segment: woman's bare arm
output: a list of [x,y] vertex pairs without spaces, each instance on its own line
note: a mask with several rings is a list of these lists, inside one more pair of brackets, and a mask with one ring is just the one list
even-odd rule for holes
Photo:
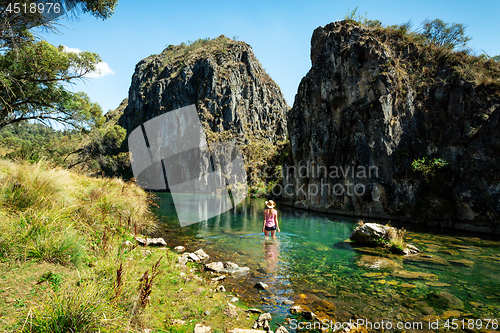
[[263,225],[262,229],[263,233],[265,231],[266,221],[266,210],[264,210],[264,214]]
[[278,214],[277,210],[275,210],[276,214],[275,212],[275,220],[278,233],[279,232],[280,232],[279,224],[278,219]]

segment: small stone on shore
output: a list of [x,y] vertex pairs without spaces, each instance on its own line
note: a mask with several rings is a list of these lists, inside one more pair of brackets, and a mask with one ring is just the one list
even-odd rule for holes
[[184,252],[185,251],[185,247],[183,246],[176,246],[174,249],[174,251],[180,254]]
[[209,326],[205,326],[201,324],[196,324],[195,328],[194,329],[194,333],[210,333],[211,331],[211,327]]
[[205,260],[209,258],[209,255],[204,252],[203,249],[200,249],[194,252],[194,253],[199,259],[200,260]]
[[157,245],[167,246],[167,244],[163,238],[147,238],[135,237],[135,239],[140,245],[145,246],[159,246]]

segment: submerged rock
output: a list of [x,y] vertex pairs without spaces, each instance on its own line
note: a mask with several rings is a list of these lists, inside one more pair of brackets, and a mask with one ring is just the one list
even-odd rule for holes
[[440,291],[438,292],[433,292],[428,295],[427,298],[429,301],[437,305],[442,307],[447,308],[458,310],[460,310],[464,308],[464,303],[459,298],[448,292],[444,291]]
[[429,264],[433,265],[446,266],[450,266],[450,262],[449,262],[445,259],[440,257],[427,255],[420,255],[416,256],[413,256],[405,258],[405,260],[410,261]]
[[474,266],[474,262],[470,260],[462,259],[457,259],[455,260],[449,260],[449,261],[452,265],[459,266],[467,267],[471,268]]
[[275,333],[288,333],[288,331],[284,326],[277,324],[280,326],[276,329]]
[[425,279],[423,280],[432,279],[437,279],[437,275],[430,273],[418,272],[408,271],[404,271],[400,270],[402,271],[397,271],[393,272],[393,275],[397,277],[408,279]]
[[218,273],[233,275],[240,275],[248,273],[251,270],[247,267],[237,267],[235,268],[227,268],[221,269]]
[[383,257],[379,257],[367,255],[362,255],[358,261],[357,260],[357,265],[362,267],[366,267],[372,269],[387,269],[392,270],[400,268],[402,268],[402,265],[390,259]]
[[304,319],[308,320],[312,320],[316,318],[317,317],[316,314],[310,311],[304,311],[303,310],[302,315],[304,318]]
[[258,282],[253,286],[257,289],[263,290],[267,290],[269,287],[266,283],[260,282]]
[[419,310],[420,310],[422,314],[427,315],[431,315],[435,313],[435,311],[432,307],[426,306],[419,308]]
[[441,314],[441,319],[446,320],[453,317],[454,318],[459,318],[461,316],[461,312],[456,310],[448,310],[450,311],[446,311]]

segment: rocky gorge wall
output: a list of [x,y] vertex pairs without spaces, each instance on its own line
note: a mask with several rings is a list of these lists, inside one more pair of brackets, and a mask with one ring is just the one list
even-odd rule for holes
[[254,55],[249,45],[220,36],[216,39],[196,42],[191,45],[171,45],[158,55],[153,55],[144,59],[137,64],[129,91],[128,104],[118,123],[129,132],[146,121],[166,112],[190,105],[195,103],[203,125],[212,132],[219,133],[227,131],[234,133],[232,137],[242,141],[249,135],[257,135],[272,141],[286,138],[286,113],[289,108],[279,88],[264,70]]
[[[198,40],[188,45],[170,45],[162,53],[145,58],[137,64],[130,88],[127,105],[118,123],[127,130],[128,135],[139,126],[152,119],[171,111],[195,104],[206,140],[210,143],[217,142],[230,142],[241,147],[246,158],[245,163],[250,182],[255,181],[252,176],[259,173],[251,169],[261,166],[256,159],[269,160],[276,151],[278,143],[285,140],[287,132],[286,115],[289,109],[279,87],[264,70],[254,55],[249,45],[221,36],[215,39]],[[178,157],[170,161],[164,160],[165,168],[177,173],[187,173],[181,178],[188,179],[195,179],[207,177],[210,157],[205,150],[187,151],[178,164]],[[157,129],[167,134],[164,140],[175,142],[180,132],[176,130],[180,125],[165,124]],[[193,168],[193,160],[204,161],[202,168]],[[234,155],[234,149],[227,149],[221,155]],[[260,147],[266,147],[266,152],[256,152]],[[235,156],[227,156],[227,160],[232,160]]]
[[[292,152],[283,168],[282,200],[285,204],[312,210],[364,217],[392,218],[461,229],[500,233],[500,123],[500,85],[486,81],[479,83],[466,75],[465,57],[443,50],[426,48],[387,30],[360,26],[344,21],[329,24],[314,31],[311,42],[311,69],[300,83],[293,107],[288,115],[288,128]],[[413,170],[412,162],[425,157],[429,174],[423,174],[423,169]],[[445,161],[441,168],[431,165],[436,161]]]

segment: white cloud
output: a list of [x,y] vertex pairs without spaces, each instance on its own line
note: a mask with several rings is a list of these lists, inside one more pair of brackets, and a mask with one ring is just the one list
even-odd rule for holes
[[96,65],[96,70],[86,75],[85,76],[85,77],[92,78],[97,78],[102,77],[108,75],[114,75],[115,73],[109,66],[106,62],[101,62]]
[[63,45],[64,49],[64,52],[73,53],[80,53],[81,51],[80,49],[76,48],[71,48],[64,46]]
[[[84,77],[89,78],[98,78],[103,77],[107,75],[114,75],[115,73],[109,66],[106,62],[100,62],[96,64],[96,70],[92,72],[85,75]],[[70,48],[66,46],[64,46],[64,51],[70,53],[70,52],[74,53],[78,53],[82,52],[80,49],[76,48]]]

